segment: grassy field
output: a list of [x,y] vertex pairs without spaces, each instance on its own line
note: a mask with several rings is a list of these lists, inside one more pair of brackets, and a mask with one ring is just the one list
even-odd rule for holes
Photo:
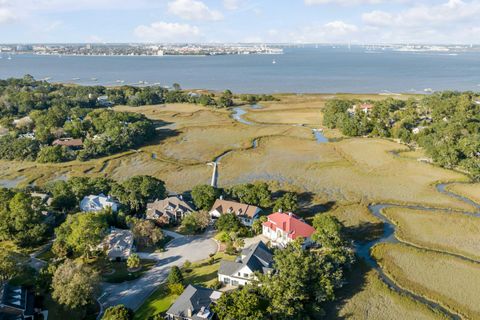
[[[389,151],[403,148],[396,143],[379,139],[351,139],[324,144],[317,144],[309,128],[288,125],[268,126],[249,126],[233,122],[229,112],[187,104],[140,107],[118,107],[116,109],[142,112],[159,121],[174,121],[175,134],[159,138],[158,142],[135,151],[130,151],[112,156],[83,162],[76,161],[62,164],[42,164],[1,161],[0,168],[3,173],[0,179],[13,179],[20,176],[24,177],[19,186],[34,182],[40,185],[50,180],[80,175],[105,176],[120,180],[139,174],[148,174],[163,179],[171,191],[182,192],[190,189],[195,185],[209,182],[212,170],[205,163],[229,150],[235,150],[223,158],[219,170],[219,182],[221,186],[258,180],[271,180],[283,185],[293,185],[303,192],[312,192],[325,201],[340,203],[357,203],[380,202],[415,203],[472,210],[469,206],[437,192],[433,185],[437,181],[465,180],[464,175],[393,155]],[[322,106],[327,96],[308,95],[304,96],[286,96],[283,101],[266,103],[265,111],[284,110],[294,98],[300,100],[291,104],[291,110],[305,110],[307,105],[316,110]],[[259,139],[258,149],[249,149],[253,139]],[[188,126],[183,122],[183,118],[188,119]]]
[[382,267],[400,286],[419,294],[431,300],[436,301],[453,311],[461,314],[468,319],[480,319],[480,269],[478,264],[450,256],[418,249],[399,244],[381,244],[373,248],[373,255]]
[[338,218],[345,228],[345,233],[352,239],[360,241],[368,241],[380,237],[383,233],[383,222],[371,214],[366,205],[356,204],[350,204],[352,205],[339,206],[328,213]]
[[384,210],[384,214],[398,226],[396,230],[396,236],[405,241],[423,247],[448,252],[465,256],[476,260],[480,260],[480,219],[475,217],[454,213],[448,213],[440,211],[427,211],[398,208],[391,208]]
[[370,270],[364,265],[360,264],[348,277],[349,284],[340,291],[340,302],[336,304],[336,308],[327,310],[327,319],[372,320],[402,320],[406,319],[433,320],[447,319],[446,317],[415,301],[408,297],[391,290],[379,279],[376,271]]
[[[184,282],[185,285],[192,284],[207,286],[207,287],[215,282],[217,278],[217,272],[220,265],[220,261],[223,259],[227,259],[231,260],[235,257],[225,255],[222,253],[217,253],[215,256],[215,263],[210,264],[207,258],[207,260],[192,264],[191,272],[187,272],[183,268]],[[166,312],[168,309],[178,296],[170,294],[166,285],[164,283],[153,293],[135,313],[135,319],[142,320],[148,319],[149,317],[157,314]]]
[[480,204],[480,184],[478,183],[476,184],[453,184],[448,186],[447,189],[452,192],[461,195],[470,199],[474,201],[475,202]]

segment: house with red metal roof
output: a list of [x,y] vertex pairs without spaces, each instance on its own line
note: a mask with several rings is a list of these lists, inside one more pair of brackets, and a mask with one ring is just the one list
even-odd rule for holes
[[311,237],[315,231],[314,228],[292,213],[286,213],[278,212],[272,214],[267,217],[268,220],[262,224],[262,234],[271,241],[273,245],[284,247],[290,242],[300,237],[304,239],[304,246],[309,246],[312,242]]

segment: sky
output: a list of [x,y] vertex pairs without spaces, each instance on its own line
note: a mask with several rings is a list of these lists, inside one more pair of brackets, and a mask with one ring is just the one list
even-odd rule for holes
[[227,42],[294,43],[337,43],[368,44],[378,43],[475,44],[480,43],[480,0],[427,0],[423,1],[403,0],[0,0],[0,43],[121,43],[142,42],[165,43],[198,42],[204,43]]

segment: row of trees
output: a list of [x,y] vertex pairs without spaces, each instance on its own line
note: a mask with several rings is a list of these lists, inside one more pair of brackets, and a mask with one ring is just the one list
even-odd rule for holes
[[296,193],[290,192],[286,192],[281,195],[274,198],[272,192],[269,188],[268,184],[264,182],[254,182],[256,183],[251,183],[236,185],[230,188],[224,189],[219,189],[206,185],[199,185],[194,187],[191,193],[194,203],[198,209],[209,210],[217,199],[221,196],[244,203],[257,206],[263,208],[273,208],[274,211],[282,210],[284,212],[294,211],[298,209],[298,198]]
[[408,144],[414,144],[424,148],[435,163],[448,168],[458,167],[470,173],[474,179],[480,179],[480,97],[472,92],[441,92],[416,100],[412,99],[405,101],[390,99],[373,102],[374,107],[368,114],[359,110],[354,114],[349,113],[349,109],[360,101],[338,100],[332,100],[327,102],[324,112],[324,125],[330,128],[339,128],[343,134],[350,136],[375,136],[399,139]]

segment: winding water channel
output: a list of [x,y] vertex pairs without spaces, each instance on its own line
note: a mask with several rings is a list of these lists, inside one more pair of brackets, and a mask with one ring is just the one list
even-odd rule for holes
[[[377,271],[382,281],[392,290],[405,295],[438,311],[455,320],[462,318],[459,314],[454,313],[437,303],[400,287],[383,271],[371,254],[371,249],[376,245],[382,243],[401,243],[408,246],[415,247],[414,245],[406,243],[398,239],[395,235],[395,230],[396,226],[381,212],[389,208],[400,208],[430,211],[439,211],[455,213],[460,213],[471,216],[480,217],[480,204],[477,203],[467,198],[454,193],[447,190],[449,183],[440,183],[435,186],[436,190],[441,193],[466,203],[477,209],[476,213],[447,209],[435,208],[417,205],[402,205],[389,203],[373,204],[368,206],[371,213],[383,222],[383,232],[382,236],[375,240],[368,242],[359,242],[355,243],[355,249],[357,256],[361,257],[368,265]],[[236,107],[232,116],[232,118],[243,124],[250,125],[259,125],[242,117],[248,112],[242,107]],[[321,130],[314,129],[313,133],[318,143],[328,143],[329,141],[323,134]],[[424,250],[438,252],[449,255],[476,263],[480,262],[452,253],[422,248]],[[217,163],[224,157],[233,151],[228,151],[218,157],[215,161]],[[258,145],[258,138],[252,142],[255,149]],[[254,109],[259,109],[261,106],[255,106]]]

